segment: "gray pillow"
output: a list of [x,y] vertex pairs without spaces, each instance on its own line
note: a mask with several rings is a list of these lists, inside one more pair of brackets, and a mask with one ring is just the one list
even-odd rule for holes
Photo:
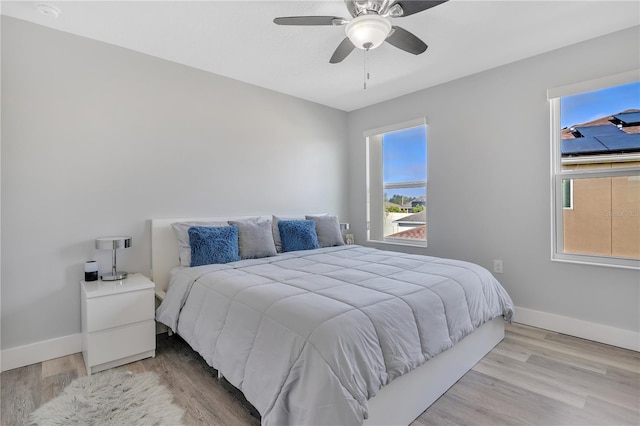
[[264,219],[256,217],[242,220],[232,221],[228,223],[238,227],[240,257],[243,259],[252,259],[273,256],[277,254],[272,231],[272,221],[268,219]]
[[316,231],[320,247],[327,247],[344,245],[344,241],[337,216],[325,215],[307,215],[305,219],[314,221],[316,225]]
[[191,247],[188,232],[189,228],[194,226],[205,227],[214,227],[229,226],[228,222],[176,222],[171,225],[176,235],[179,255],[179,259],[181,266],[189,267],[191,263]]
[[281,220],[301,220],[305,219],[302,216],[293,218],[294,217],[288,217],[286,218],[273,215],[272,218],[272,234],[276,249],[278,253],[283,253],[281,238],[278,226],[278,222]]

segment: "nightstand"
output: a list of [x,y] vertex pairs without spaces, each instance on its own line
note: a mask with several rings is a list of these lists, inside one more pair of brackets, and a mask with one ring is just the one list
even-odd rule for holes
[[155,356],[155,284],[142,274],[135,273],[120,281],[105,281],[81,282],[82,342],[82,351],[88,375],[100,371],[146,358]]

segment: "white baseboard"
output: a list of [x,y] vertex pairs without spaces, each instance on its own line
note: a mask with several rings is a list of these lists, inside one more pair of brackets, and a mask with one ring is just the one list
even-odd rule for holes
[[71,335],[7,349],[1,351],[1,371],[5,371],[32,364],[80,352],[82,351],[81,346],[81,333]]
[[640,333],[633,331],[604,325],[549,313],[520,307],[515,308],[514,322],[561,333],[606,344],[640,352]]

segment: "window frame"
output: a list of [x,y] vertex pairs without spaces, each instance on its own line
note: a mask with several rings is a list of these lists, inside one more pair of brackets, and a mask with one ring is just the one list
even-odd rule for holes
[[[551,196],[551,260],[555,261],[630,269],[640,269],[640,260],[609,256],[569,253],[564,252],[563,195],[563,180],[570,179],[572,188],[574,179],[605,178],[610,177],[640,176],[640,167],[624,167],[608,169],[562,170],[560,108],[560,101],[562,97],[593,91],[640,81],[640,69],[547,90],[547,97],[550,104],[551,140],[551,166],[550,170]],[[626,155],[627,160],[636,160],[640,154]],[[624,158],[622,155],[615,158]]]
[[[393,238],[384,236],[384,226],[383,222],[384,200],[380,206],[381,214],[374,210],[374,204],[378,204],[379,199],[383,200],[385,189],[404,188],[424,188],[426,196],[429,169],[427,165],[427,177],[426,181],[397,182],[384,184],[382,177],[382,138],[384,134],[424,126],[428,130],[426,117],[418,118],[373,129],[364,132],[366,151],[366,219],[367,227],[366,231],[367,243],[389,244],[401,246],[427,247],[428,236],[423,240],[417,240],[405,238]],[[379,162],[379,169],[374,169],[372,163],[372,158]],[[372,197],[372,191],[379,193]],[[380,227],[380,229],[372,229],[372,222],[374,227]],[[425,212],[428,208],[428,203],[425,204]],[[428,230],[428,213],[426,224]],[[428,151],[428,135],[426,142]],[[375,217],[378,213],[381,217]]]

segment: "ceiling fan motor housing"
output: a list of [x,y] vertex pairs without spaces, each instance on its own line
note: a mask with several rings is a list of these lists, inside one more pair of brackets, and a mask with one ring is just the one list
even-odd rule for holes
[[345,0],[346,6],[350,14],[354,18],[363,14],[376,14],[383,15],[390,4],[390,0]]
[[361,15],[351,21],[346,25],[345,32],[348,37],[355,47],[364,50],[374,49],[382,44],[388,36],[392,28],[390,21],[387,18],[374,14],[368,15]]

